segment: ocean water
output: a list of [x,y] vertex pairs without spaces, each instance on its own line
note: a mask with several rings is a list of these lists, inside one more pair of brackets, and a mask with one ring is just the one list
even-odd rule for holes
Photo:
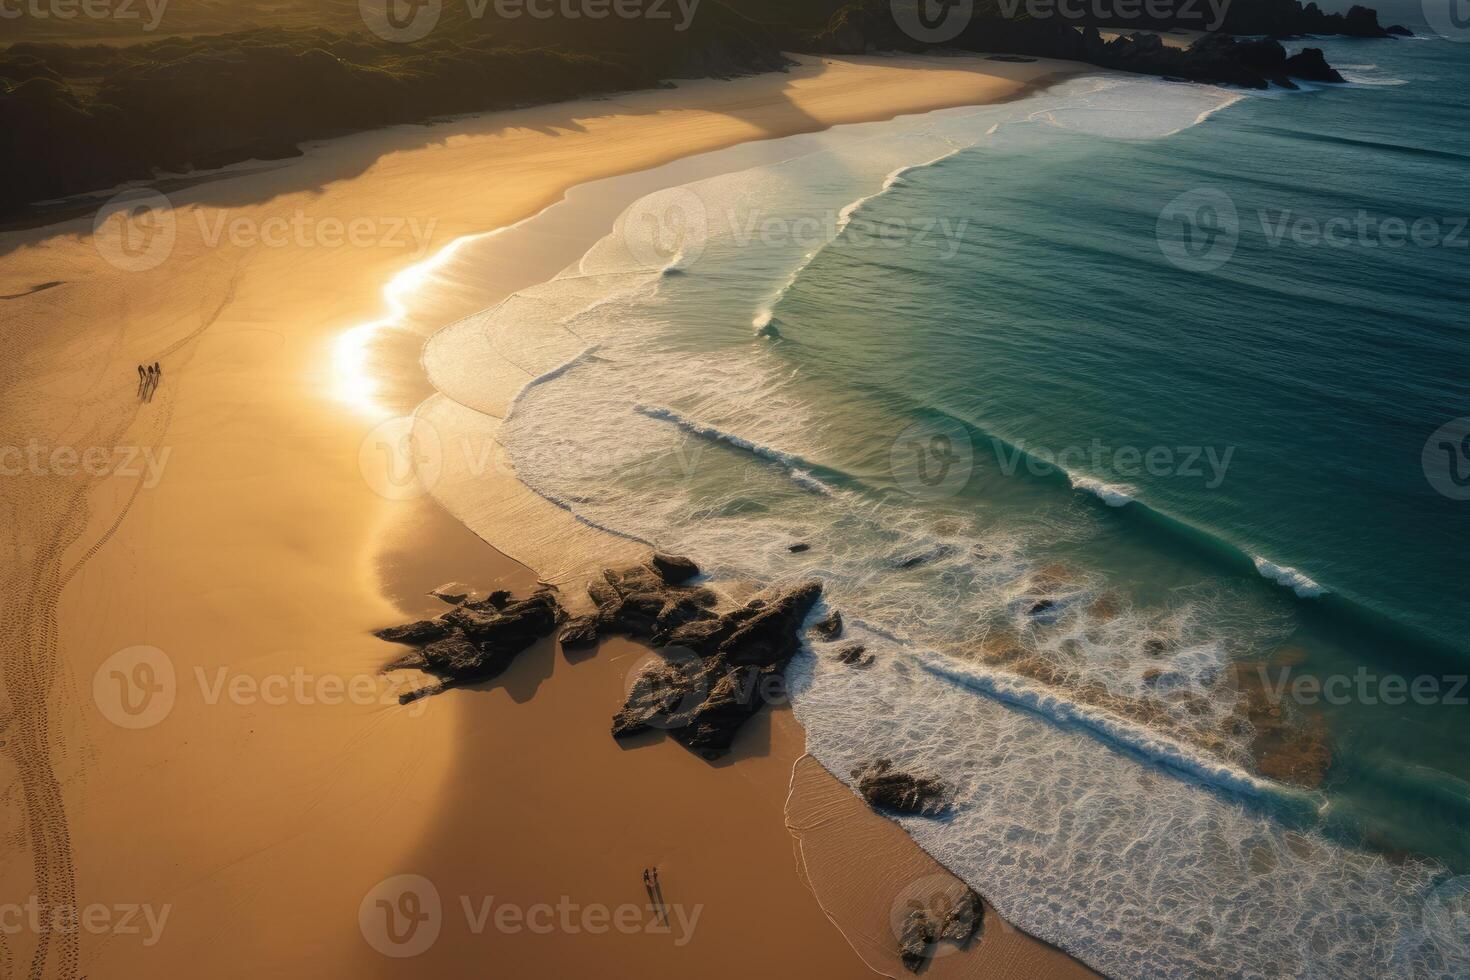
[[1449,467],[1461,428],[1435,433],[1467,410],[1470,167],[1470,46],[1438,41],[1319,42],[1353,84],[1258,94],[1126,76],[1081,77],[1016,103],[943,112],[822,134],[778,162],[652,193],[622,213],[610,234],[561,276],[440,333],[425,354],[437,387],[464,406],[504,420],[498,434],[520,479],[588,524],[697,558],[717,579],[820,579],[874,663],[854,669],[817,642],[791,666],[795,707],[815,756],[840,778],[878,756],[941,776],[955,788],[946,817],[902,821],[922,846],[985,893],[1008,918],[1115,977],[1470,976],[1470,663],[1462,557],[1470,540],[1470,510]]

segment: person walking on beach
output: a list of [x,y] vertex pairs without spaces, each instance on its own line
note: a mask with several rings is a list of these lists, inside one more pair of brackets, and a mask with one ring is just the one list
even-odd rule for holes
[[146,393],[146,400],[151,402],[153,395],[157,388],[161,377],[161,365],[156,362],[147,369],[149,377]]
[[666,908],[660,885],[657,865],[651,869],[651,884],[649,890],[650,896],[654,903],[659,922],[665,922],[667,915]]
[[138,381],[138,395],[141,399],[148,379],[143,364],[137,365]]
[[655,887],[649,868],[644,867],[642,874],[643,881],[650,905],[649,906],[650,910],[657,911],[658,903]]

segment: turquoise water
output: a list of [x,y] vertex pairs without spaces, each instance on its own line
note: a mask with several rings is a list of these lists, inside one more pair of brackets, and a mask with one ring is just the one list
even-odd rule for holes
[[[1139,78],[1080,78],[1021,102],[848,128],[802,144],[788,161],[651,194],[569,273],[441,334],[432,358],[464,373],[449,395],[490,415],[506,413],[491,383],[511,366],[541,376],[517,395],[500,434],[523,481],[587,522],[698,558],[718,579],[819,577],[876,664],[854,671],[818,644],[792,664],[795,705],[814,755],[839,776],[879,754],[941,775],[956,787],[956,809],[947,819],[902,821],[919,843],[986,893],[1007,917],[1115,976],[1466,976],[1470,960],[1470,736],[1462,574],[1470,504],[1442,493],[1431,434],[1466,410],[1465,215],[1470,212],[1470,44],[1322,41],[1355,85],[1258,96]],[[1360,214],[1371,238],[1323,246],[1310,231]],[[1418,228],[1420,244],[1383,245],[1384,218]],[[1328,699],[1289,686],[1301,677],[1329,682]]]
[[[791,360],[848,380],[906,414],[962,424],[954,443],[973,447],[977,475],[963,493],[1021,510],[1075,507],[1066,479],[1043,479],[1047,466],[1018,467],[1019,480],[999,472],[1018,446],[1040,454],[1076,448],[1067,469],[1125,490],[1141,504],[1085,519],[1087,540],[1058,548],[1069,560],[1088,563],[1161,603],[1181,589],[1211,589],[1258,628],[1231,652],[1239,659],[1292,648],[1302,658],[1294,671],[1326,678],[1367,669],[1375,692],[1382,677],[1429,678],[1448,704],[1318,703],[1335,743],[1329,788],[1369,835],[1470,866],[1470,728],[1462,678],[1469,664],[1463,561],[1470,535],[1467,505],[1433,489],[1420,456],[1432,432],[1470,406],[1470,335],[1466,329],[1470,243],[1461,218],[1470,208],[1470,54],[1459,44],[1325,42],[1335,64],[1376,64],[1349,73],[1372,84],[1350,90],[1244,101],[1199,126],[1157,142],[1014,149],[962,155],[914,175],[865,210],[878,222],[963,207],[971,222],[955,261],[936,261],[916,247],[885,254],[878,278],[866,252],[833,248],[809,268],[778,312],[783,335],[802,348]],[[1238,213],[1239,237],[1227,264],[1202,273],[1174,267],[1156,244],[1161,204],[1205,187],[1228,194]],[[1341,247],[1269,237],[1284,217],[1308,229],[1362,212],[1369,234]],[[1383,245],[1373,229],[1394,218],[1431,221],[1444,245]],[[1258,576],[1251,557],[1299,570],[1326,593],[1306,599]]]

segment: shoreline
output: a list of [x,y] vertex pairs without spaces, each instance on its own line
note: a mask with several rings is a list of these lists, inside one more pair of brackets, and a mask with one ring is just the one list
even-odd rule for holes
[[[46,806],[66,810],[53,848],[0,869],[0,894],[16,899],[41,887],[50,903],[135,902],[174,909],[166,942],[21,941],[12,951],[64,974],[145,975],[225,956],[239,976],[288,967],[327,976],[392,975],[487,955],[484,936],[448,931],[421,959],[387,960],[364,943],[357,907],[386,876],[414,872],[435,881],[451,912],[455,897],[494,893],[528,906],[558,893],[613,906],[636,896],[638,862],[659,861],[706,906],[704,925],[685,960],[641,936],[493,946],[533,967],[620,958],[674,973],[800,964],[813,976],[850,976],[856,961],[792,872],[782,810],[787,780],[775,776],[800,737],[788,712],[767,712],[738,767],[711,767],[667,742],[625,751],[602,728],[634,648],[611,642],[590,658],[559,656],[544,642],[489,689],[434,700],[417,716],[378,696],[358,704],[312,700],[210,699],[202,677],[263,681],[304,671],[335,679],[373,677],[394,652],[367,631],[442,606],[421,594],[444,579],[524,589],[533,577],[418,498],[394,499],[370,472],[374,421],[417,402],[423,380],[387,369],[477,293],[467,281],[382,319],[383,287],[406,269],[394,250],[208,247],[182,222],[170,256],[155,269],[110,269],[91,246],[89,221],[0,234],[0,268],[21,384],[2,396],[17,444],[145,447],[169,459],[156,485],[124,474],[46,476],[7,483],[7,505],[28,515],[30,540],[62,542],[6,576],[5,607],[27,626],[4,650],[6,697],[42,707],[13,720],[5,761],[17,783],[57,785]],[[271,171],[197,185],[175,195],[174,210],[266,220],[283,215],[403,214],[435,217],[437,246],[542,212],[586,177],[549,175],[552,161],[624,175],[710,149],[976,101],[985,93],[1020,91],[1019,67],[964,58],[809,59],[793,76],[696,83],[675,90],[348,137]],[[164,719],[127,728],[92,682],[117,657],[142,647],[161,652],[177,683]],[[136,402],[132,365],[161,359],[166,379],[153,403]],[[680,791],[648,820],[646,796],[672,785]],[[118,824],[140,827],[125,854],[114,846]],[[376,327],[345,351],[341,339],[363,325]],[[587,710],[568,715],[568,702],[585,694]]]

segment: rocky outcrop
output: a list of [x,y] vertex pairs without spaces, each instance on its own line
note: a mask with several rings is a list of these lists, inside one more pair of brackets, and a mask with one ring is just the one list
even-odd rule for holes
[[1307,47],[1297,54],[1287,58],[1284,65],[1286,74],[1296,78],[1315,81],[1343,83],[1345,78],[1328,64],[1321,49]]
[[698,575],[698,568],[691,560],[661,554],[646,564],[604,571],[602,578],[589,584],[588,595],[597,607],[598,630],[654,640],[656,645],[664,645],[662,638],[672,630],[691,622],[716,619],[713,607],[718,603],[718,595],[706,587],[681,584]]
[[937,816],[947,811],[952,792],[946,784],[937,779],[915,775],[895,769],[890,760],[880,759],[853,771],[852,776],[857,782],[858,791],[873,808],[899,814]]
[[824,641],[832,641],[841,637],[843,630],[843,621],[840,611],[833,609],[827,616],[813,624],[812,631]]
[[899,939],[899,955],[904,967],[911,972],[918,973],[929,959],[930,950],[936,938],[929,916],[922,910],[912,910],[905,919],[901,928]]
[[1237,5],[1238,9],[1231,9],[1225,21],[1224,29],[1240,34],[1291,34],[1336,35],[1361,38],[1382,38],[1411,35],[1410,31],[1397,25],[1386,28],[1380,25],[1376,11],[1356,4],[1345,13],[1326,13],[1314,2],[1303,5],[1293,0],[1275,0],[1275,2],[1261,2]]
[[934,945],[941,941],[949,941],[961,946],[967,944],[981,925],[984,907],[979,895],[973,890],[956,882],[955,889],[963,888],[956,897],[943,893],[926,902],[924,907],[912,909],[902,923],[899,934],[899,956],[905,968],[917,974],[929,959]]
[[595,645],[599,637],[597,616],[579,616],[569,620],[559,634],[559,641],[564,649],[580,649]]
[[544,588],[521,600],[514,600],[509,593],[498,593],[484,600],[462,603],[443,616],[377,631],[375,635],[387,641],[412,645],[417,648],[387,665],[383,670],[417,669],[439,678],[440,684],[400,696],[400,701],[406,702],[464,684],[489,679],[501,673],[519,654],[540,639],[551,634],[566,616],[553,591]]
[[[1097,26],[1056,18],[1039,20],[976,16],[948,46],[968,50],[1077,60],[1120,71],[1158,75],[1170,78],[1264,89],[1273,83],[1294,89],[1291,77],[1330,82],[1342,80],[1318,55],[1305,52],[1289,60],[1278,40],[1237,40],[1228,33],[1206,33],[1186,50],[1168,46],[1154,30],[1201,25],[1135,22],[1146,29],[1104,42]],[[923,51],[926,47],[898,29],[886,0],[861,0],[838,11],[827,29],[808,40],[816,50],[847,54],[871,50]],[[1254,27],[1226,25],[1225,31],[1281,37],[1301,32],[1376,37],[1388,37],[1371,9],[1356,7],[1346,15],[1325,15],[1313,5],[1303,8],[1292,0],[1248,5],[1256,10]],[[1238,4],[1230,9],[1233,18],[1243,8]]]
[[700,572],[698,565],[690,558],[659,552],[655,552],[650,559],[650,564],[663,581],[671,585],[678,585],[698,576]]
[[708,588],[682,584],[699,574],[695,563],[661,554],[644,565],[608,570],[587,589],[597,608],[597,629],[644,637],[663,652],[663,659],[647,667],[634,681],[623,706],[613,718],[612,736],[624,739],[654,729],[666,731],[675,741],[713,761],[728,752],[740,727],[768,701],[784,698],[784,668],[800,649],[802,625],[820,596],[821,584],[813,582],[769,589],[730,611],[718,611],[718,595]]

